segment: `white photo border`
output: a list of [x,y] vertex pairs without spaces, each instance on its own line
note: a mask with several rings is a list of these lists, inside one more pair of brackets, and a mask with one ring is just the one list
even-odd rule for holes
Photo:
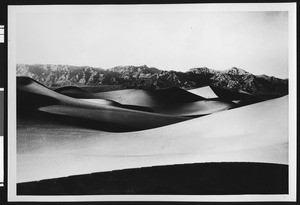
[[[20,6],[8,5],[8,97],[8,167],[7,185],[8,201],[72,201],[165,201],[206,202],[210,201],[219,202],[225,202],[234,201],[238,202],[247,201],[257,202],[270,201],[296,201],[296,166],[297,158],[296,154],[297,146],[296,132],[297,126],[296,122],[297,112],[297,81],[296,52],[297,48],[296,37],[296,3],[228,3],[226,4],[185,4],[155,5],[60,5]],[[17,195],[16,182],[16,118],[16,26],[16,15],[20,12],[32,12],[37,11],[42,12],[44,7],[56,9],[54,11],[62,11],[67,8],[72,7],[79,11],[83,7],[90,7],[91,9],[101,7],[120,7],[117,9],[122,9],[122,7],[129,7],[133,9],[140,7],[144,9],[153,9],[166,10],[171,9],[181,11],[288,11],[289,25],[289,182],[289,194],[279,195],[281,194],[269,195],[201,195],[94,195],[60,196],[23,196]]]

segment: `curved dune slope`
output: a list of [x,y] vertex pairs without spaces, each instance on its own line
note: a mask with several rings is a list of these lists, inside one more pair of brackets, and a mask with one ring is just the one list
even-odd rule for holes
[[66,86],[64,87],[56,88],[54,91],[61,93],[65,92],[70,93],[83,93],[81,94],[87,93],[91,93],[87,91],[78,87],[74,86]]
[[54,89],[54,91],[70,97],[77,98],[90,98],[91,95],[93,95],[93,92],[90,92],[80,88],[81,87],[71,86],[66,86],[62,87]]
[[176,164],[211,162],[255,162],[288,164],[288,96],[267,101],[198,118],[167,126],[149,130],[125,133],[113,133],[77,128],[52,126],[49,130],[46,125],[38,127],[38,121],[31,126],[18,129],[17,170],[17,182],[24,182],[82,174],[121,169]]
[[[131,105],[125,105],[121,104],[117,106],[130,109],[140,110],[143,111],[152,112],[169,115],[172,116],[182,116],[191,117],[207,115],[221,111],[227,110],[233,107],[235,105],[232,103],[219,101],[207,100],[202,100],[200,101],[184,103],[173,103],[157,106],[153,106],[149,108],[143,106]],[[99,103],[102,104],[103,99],[81,99],[91,102]]]
[[245,101],[254,102],[262,101],[263,100],[256,96],[241,90],[237,91],[235,91],[227,89],[223,89],[211,86],[210,86],[214,93],[220,98],[226,100],[231,100],[229,101],[237,100],[241,100]]
[[221,111],[227,110],[233,107],[235,105],[232,103],[220,101],[208,100],[200,100],[202,101],[191,102],[182,104],[178,103],[171,104],[159,106],[151,107],[154,111],[158,113],[176,116],[187,116],[189,117],[206,115],[214,113]]
[[206,87],[202,87],[194,89],[192,89],[187,91],[197,95],[202,96],[202,97],[210,99],[211,98],[218,98],[218,97],[210,87],[211,86],[204,86]]
[[196,95],[189,92],[180,88],[172,88],[170,89],[158,90],[150,91],[131,89],[114,91],[99,93],[102,97],[102,98],[116,101],[123,104],[129,104],[141,106],[145,106],[149,107],[158,113],[176,116],[195,116],[211,114],[213,113],[232,108],[234,104],[229,102],[221,101],[207,100],[201,96],[195,97]]
[[105,99],[115,101],[122,104],[126,104],[140,106],[144,106],[148,107],[161,105],[163,104],[176,102],[180,103],[187,102],[193,102],[206,99],[200,96],[195,95],[183,89],[174,87],[174,88],[165,89],[159,90],[151,90],[131,89],[127,89],[111,91],[94,93],[90,92],[83,92],[79,90],[75,90],[74,88],[66,88],[59,90],[55,90],[65,95],[77,98],[95,99]]
[[74,89],[70,89],[70,93],[68,88],[64,89],[64,94],[75,97],[82,97],[87,98],[92,100],[89,101],[95,101],[95,99],[104,99],[114,101],[126,106],[130,109],[132,107],[138,109],[148,111],[144,108],[147,107],[157,113],[170,115],[175,116],[184,116],[188,117],[205,115],[210,114],[224,110],[232,108],[235,104],[229,102],[208,100],[202,97],[189,92],[183,89],[174,87],[169,89],[155,90],[150,91],[148,90],[132,89],[128,89],[112,91],[105,92],[91,93],[84,93],[80,91],[73,93]]
[[111,101],[109,102],[113,102],[113,105],[119,107],[123,108],[128,109],[138,110],[148,112],[154,112],[153,109],[146,107],[142,106],[130,105],[124,105],[113,101],[101,99],[80,99],[82,100],[95,103],[100,104],[106,104],[104,103]]
[[[22,95],[22,99],[26,104],[28,100],[33,104],[37,103],[39,107],[36,109],[49,113],[80,118],[105,122],[129,126],[136,130],[137,129],[146,129],[158,127],[183,121],[189,118],[177,117],[140,111],[125,109],[121,107],[117,107],[115,102],[103,100],[99,103],[89,102],[82,100],[69,97],[53,91],[27,77],[18,77],[18,94]],[[40,104],[41,99],[43,99],[44,103]],[[18,103],[22,105],[23,103],[19,101]],[[51,101],[48,106],[47,103],[48,101]]]

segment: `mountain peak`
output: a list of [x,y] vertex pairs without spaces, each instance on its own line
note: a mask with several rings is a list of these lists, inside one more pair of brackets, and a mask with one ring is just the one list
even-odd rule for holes
[[236,67],[232,67],[232,68],[225,70],[224,72],[228,74],[235,75],[243,75],[250,74],[250,73],[242,69]]
[[190,72],[198,74],[213,74],[217,71],[208,68],[206,67],[200,67],[196,68],[192,68],[187,71]]
[[139,66],[135,66],[129,65],[131,66],[120,66],[114,67],[110,69],[109,70],[113,72],[116,72],[124,74],[137,75],[140,73],[144,73],[145,74],[149,73],[150,74],[158,73],[161,71],[158,69],[153,67],[149,67],[146,65]]

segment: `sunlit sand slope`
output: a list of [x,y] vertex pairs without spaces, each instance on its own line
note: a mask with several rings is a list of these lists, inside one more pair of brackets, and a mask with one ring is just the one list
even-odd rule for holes
[[[176,103],[177,102],[162,104],[157,106],[153,106],[147,107],[135,105],[128,105],[120,104],[119,107],[122,107],[130,109],[130,108],[135,109],[144,110],[149,112],[153,112],[173,116],[180,116],[191,117],[207,115],[221,111],[227,110],[235,106],[234,105],[233,103],[215,100],[201,100],[196,102]],[[102,104],[103,99],[81,99],[88,101]],[[139,99],[138,96],[137,99]]]
[[205,98],[218,98],[218,97],[210,87],[211,86],[204,86],[206,87],[202,87],[194,89],[189,90],[187,91],[197,95],[201,96]]
[[185,90],[178,88],[173,88],[158,90],[154,90],[130,89],[126,89],[113,91],[92,93],[92,92],[87,93],[86,91],[82,91],[78,89],[72,88],[61,88],[56,90],[65,95],[77,98],[81,98],[92,99],[97,98],[111,100],[123,104],[135,105],[140,106],[146,106],[148,107],[162,105],[167,103],[171,103],[178,102],[178,103],[199,101],[204,99],[203,97],[193,94]]
[[140,110],[140,111],[153,112],[153,109],[152,109],[148,107],[132,105],[126,105],[118,103],[113,101],[101,99],[97,99],[98,98],[94,99],[79,99],[82,100],[95,103],[100,104],[105,104],[110,101],[111,102],[113,102],[113,104],[111,105],[127,109]]
[[85,97],[87,101],[96,102],[97,98],[109,100],[120,103],[125,106],[136,106],[147,107],[157,113],[170,115],[175,116],[185,116],[189,117],[194,116],[198,116],[210,114],[232,108],[234,105],[233,103],[221,101],[213,100],[207,100],[201,96],[192,93],[188,91],[184,90],[180,88],[174,88],[159,90],[151,90],[129,89],[105,92],[93,93],[88,93],[79,89],[71,88],[67,87],[63,89],[57,89],[57,91],[70,96],[79,97]]
[[[210,101],[179,88],[173,88],[154,91],[150,91],[131,89],[98,93],[91,93],[75,87],[67,87],[63,89],[57,89],[58,91],[71,93],[89,98],[87,99],[76,99],[51,90],[27,77],[18,77],[18,95],[19,105],[38,106],[39,110],[51,113],[95,120],[100,120],[113,123],[124,124],[142,129],[157,127],[185,120],[183,117],[200,116],[205,115],[228,109],[234,106],[233,103],[218,101]],[[138,124],[133,122],[136,114],[137,117],[142,115],[142,113],[133,111],[154,112],[161,115],[156,115],[153,113],[144,113],[145,117],[145,121],[138,120]],[[93,113],[90,115],[85,114],[82,108],[87,109],[87,113]],[[77,111],[73,110],[73,106],[80,107]],[[97,110],[94,112],[90,109]],[[115,113],[113,117],[111,113]],[[96,97],[91,99],[90,97]],[[149,121],[151,118],[152,122]]]
[[55,126],[46,123],[41,126],[37,123],[31,123],[33,126],[25,126],[18,129],[17,168],[17,182],[23,182],[105,171],[141,167],[176,164],[211,162],[255,162],[288,164],[288,98],[286,96],[281,98],[263,102],[198,118],[167,126],[143,131],[123,133],[111,133],[73,127]]
[[234,105],[233,103],[215,100],[200,100],[200,101],[184,103],[176,103],[158,106],[151,107],[154,111],[158,113],[176,116],[185,116],[190,117],[195,116],[199,116],[211,114],[221,111],[227,110],[233,107]]
[[94,120],[124,125],[137,129],[147,129],[166,125],[187,120],[187,118],[180,117],[176,117],[165,115],[122,108],[112,101],[102,100],[101,103],[90,102],[83,100],[72,98],[53,91],[36,82],[29,78],[22,78],[18,77],[18,105],[22,106],[26,104],[29,106],[36,106],[38,110],[54,114],[75,117],[83,119]]

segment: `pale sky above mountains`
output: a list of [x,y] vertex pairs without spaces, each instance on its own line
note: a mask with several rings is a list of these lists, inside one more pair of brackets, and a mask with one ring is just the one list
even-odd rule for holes
[[43,6],[24,9],[16,14],[16,57],[17,63],[38,64],[63,64],[109,68],[121,65],[145,65],[163,70],[185,71],[194,67],[206,67],[218,70],[223,70],[233,67],[241,68],[255,74],[265,74],[283,78],[288,78],[288,11],[230,11],[223,9],[225,11],[211,11],[200,6],[191,5],[185,6],[161,6],[80,6]]

